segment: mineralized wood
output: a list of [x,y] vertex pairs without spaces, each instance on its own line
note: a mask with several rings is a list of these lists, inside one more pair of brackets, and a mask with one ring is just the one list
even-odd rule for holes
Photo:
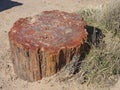
[[54,10],[52,11],[45,11],[40,14],[32,17],[22,18],[17,21],[14,25],[9,33],[9,36],[11,48],[12,52],[14,69],[16,74],[21,78],[28,81],[34,81],[42,79],[44,77],[50,76],[54,74],[60,70],[63,66],[67,64],[71,61],[73,56],[81,53],[84,51],[80,51],[81,49],[80,50],[81,45],[84,45],[85,41],[87,38],[87,33],[85,29],[86,24],[85,23],[82,18],[82,17],[74,13],[70,13]]

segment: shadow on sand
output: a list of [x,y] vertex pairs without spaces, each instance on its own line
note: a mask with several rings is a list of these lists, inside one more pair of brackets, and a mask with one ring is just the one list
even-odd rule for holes
[[22,3],[17,2],[9,0],[0,0],[0,12],[1,12],[8,9],[13,8],[11,7],[22,5]]

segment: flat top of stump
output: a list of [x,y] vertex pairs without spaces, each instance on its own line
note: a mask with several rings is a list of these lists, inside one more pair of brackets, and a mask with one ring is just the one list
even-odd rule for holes
[[86,25],[83,19],[80,15],[74,13],[70,13],[54,10],[52,11],[45,11],[38,15],[32,17],[22,18],[17,21],[14,25],[9,33],[10,39],[14,41],[16,44],[20,44],[23,47],[27,49],[31,48],[35,49],[36,48],[42,48],[52,50],[57,50],[61,48],[67,47],[68,48],[74,47],[78,45],[82,44],[83,40],[86,39],[87,35],[87,33],[85,29],[85,25]]

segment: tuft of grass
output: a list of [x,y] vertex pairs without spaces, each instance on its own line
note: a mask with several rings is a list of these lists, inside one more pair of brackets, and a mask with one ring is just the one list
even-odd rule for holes
[[81,15],[85,20],[87,23],[87,24],[92,25],[99,23],[98,22],[98,17],[99,19],[98,13],[102,11],[95,9],[82,9],[77,12],[77,13]]
[[116,77],[120,75],[120,66],[119,68],[120,62],[120,41],[115,39],[116,38],[110,38],[111,40],[109,41],[104,49],[102,48],[97,49],[93,48],[85,59],[85,61],[84,59],[81,65],[81,69],[85,72],[85,76],[87,79],[87,83],[90,84],[97,83],[97,84],[102,86],[105,85],[110,85],[116,83],[114,82],[118,82],[117,81]]
[[102,32],[108,32],[108,31],[104,24],[102,23],[101,22],[103,15],[103,11],[100,9],[92,9],[86,8],[88,9],[80,9],[77,13],[81,15],[87,23],[87,25],[88,25],[99,28],[102,30],[104,31]]
[[111,2],[107,4],[105,8],[102,9],[104,9],[102,13],[103,14],[101,19],[100,22],[104,25],[107,30],[112,31],[113,34],[114,32],[114,35],[118,35],[120,38],[120,0],[112,0]]
[[[97,83],[97,85],[104,86],[108,85],[112,85],[116,83],[120,74],[120,0],[116,0],[116,1],[113,0],[101,10],[91,9],[82,9],[76,13],[80,14],[83,17],[89,26],[90,24],[91,26],[100,28],[104,33],[106,37],[105,41],[106,45],[107,46],[102,46],[102,43],[100,47],[101,48],[92,48],[90,51],[90,52],[82,62],[80,67],[79,67],[82,72],[84,75],[78,77],[84,77],[83,81],[81,82],[86,82],[89,84]],[[80,75],[82,74],[77,74]]]

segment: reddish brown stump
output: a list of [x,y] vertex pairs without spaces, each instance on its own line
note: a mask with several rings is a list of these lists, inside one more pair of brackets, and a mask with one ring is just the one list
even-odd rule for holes
[[28,81],[34,81],[42,79],[44,77],[50,76],[54,74],[60,70],[63,66],[67,64],[71,61],[73,56],[76,55],[80,54],[84,51],[80,51],[81,44],[82,45],[84,45],[85,41],[87,38],[87,33],[85,29],[86,24],[85,23],[82,18],[82,17],[74,13],[61,12],[61,11],[54,10],[52,11],[45,11],[41,14],[33,17],[22,18],[17,21],[14,25],[9,33],[10,43],[12,52],[14,69],[15,73],[21,78]]

